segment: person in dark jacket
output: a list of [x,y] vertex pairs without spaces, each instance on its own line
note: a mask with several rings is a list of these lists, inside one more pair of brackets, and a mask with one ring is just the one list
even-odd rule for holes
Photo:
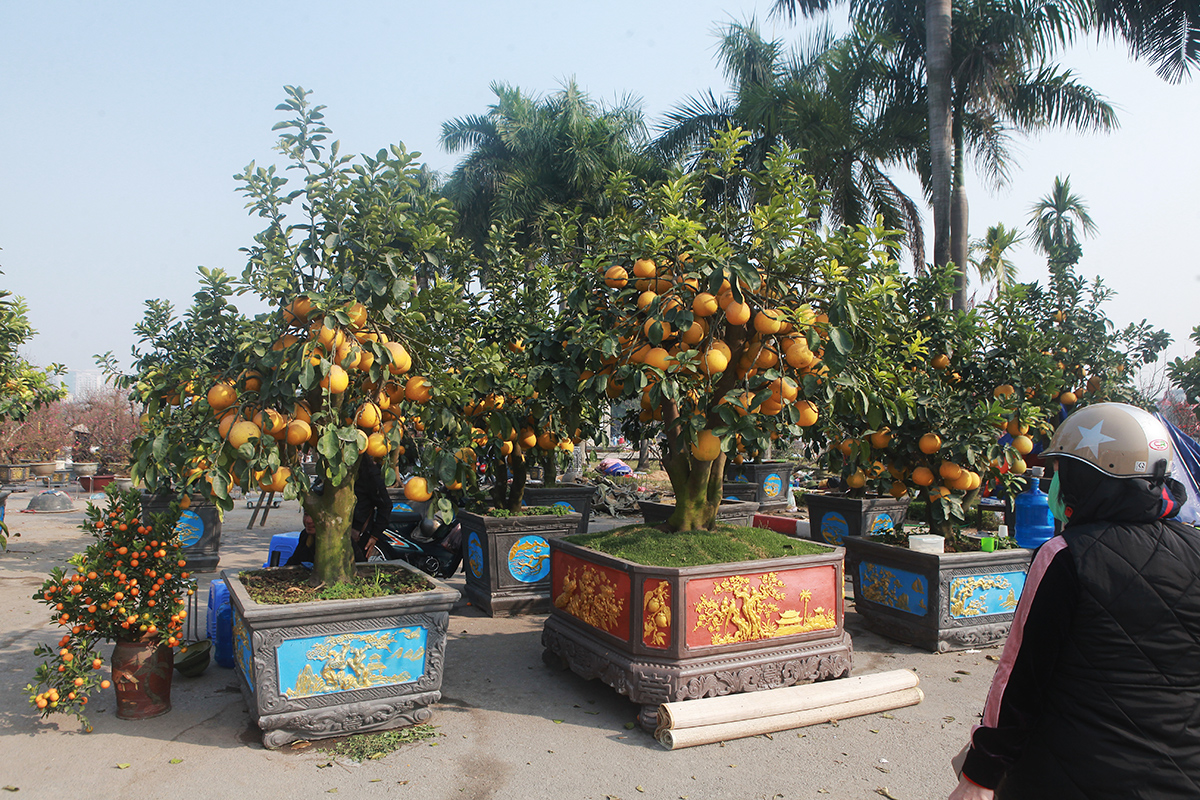
[[[372,546],[389,522],[392,504],[380,467],[374,459],[363,457],[359,463],[359,470],[355,483],[356,500],[351,525],[350,534],[355,560],[361,562],[367,560]],[[301,534],[296,549],[286,563],[292,565],[312,562],[315,554],[315,529],[310,516],[304,515],[305,530]]]
[[1042,545],[1034,556],[979,726],[973,731],[952,800],[1035,800],[1200,798],[1200,532],[1173,519],[1187,496],[1182,484],[1170,478],[1174,453],[1166,427],[1148,412],[1125,404],[1101,403],[1077,410],[1060,425],[1044,455],[1058,462],[1050,493],[1051,508],[1064,525],[1061,535]]

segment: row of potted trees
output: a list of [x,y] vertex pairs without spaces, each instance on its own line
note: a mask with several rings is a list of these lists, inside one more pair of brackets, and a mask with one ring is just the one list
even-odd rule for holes
[[[1050,388],[1068,367],[1043,354],[1026,365],[1015,342],[1036,330],[1014,295],[973,316],[933,313],[953,282],[949,271],[907,278],[895,260],[899,234],[875,226],[821,233],[822,198],[794,152],[781,148],[755,173],[741,165],[748,136],[735,129],[718,135],[697,170],[649,186],[617,174],[608,186],[611,212],[594,218],[568,212],[551,218],[553,248],[518,246],[512,232],[496,226],[483,252],[472,251],[454,234],[450,207],[424,189],[420,168],[401,146],[351,161],[322,144],[329,132],[304,90],[289,86],[278,148],[307,178],[294,193],[275,168],[251,165],[238,177],[251,210],[267,220],[238,282],[218,270],[201,270],[202,288],[183,320],[158,301],[149,302],[136,374],[125,383],[146,409],[145,431],[134,443],[133,476],[152,490],[229,509],[234,486],[298,497],[316,525],[313,569],[286,573],[315,590],[352,586],[359,574],[347,536],[361,460],[375,459],[389,485],[402,481],[406,501],[463,521],[468,593],[491,614],[550,606],[543,640],[549,660],[611,684],[643,706],[642,723],[651,727],[657,703],[841,676],[850,670],[850,641],[842,626],[843,551],[830,545],[810,555],[702,566],[637,563],[563,540],[580,525],[574,514],[537,514],[532,532],[518,532],[531,465],[553,477],[559,459],[598,428],[601,409],[612,404],[627,436],[659,439],[675,498],[658,527],[682,540],[715,527],[726,507],[737,513],[791,490],[788,476],[757,469],[777,442],[798,441],[814,455],[825,452],[851,489],[924,494],[933,528],[947,528],[977,497],[986,475],[1014,489],[1028,425],[1049,427]],[[234,607],[235,658],[244,694],[268,745],[418,722],[439,697],[451,590],[431,578],[426,592],[280,607],[254,599],[236,571],[225,571]],[[246,320],[227,301],[235,290],[257,292],[274,311]],[[740,468],[757,495],[753,502],[725,503],[727,468]],[[714,184],[753,186],[751,204],[703,202]],[[858,596],[900,597],[888,581],[867,587],[852,561]],[[1000,443],[997,428],[1016,424],[1012,445]],[[1004,368],[1005,347],[1028,374]],[[303,220],[286,216],[296,198],[303,200]],[[926,578],[925,605],[936,602],[937,590]],[[966,606],[979,597],[948,587]],[[483,292],[465,291],[466,279],[482,280]]]

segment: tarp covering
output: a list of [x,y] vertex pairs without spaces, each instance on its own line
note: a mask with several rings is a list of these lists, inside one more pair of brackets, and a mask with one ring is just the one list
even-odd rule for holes
[[1190,524],[1200,526],[1200,462],[1200,445],[1176,426],[1159,414],[1159,418],[1170,432],[1176,452],[1176,468],[1173,476],[1184,484],[1188,493],[1188,498],[1178,516],[1180,520]]

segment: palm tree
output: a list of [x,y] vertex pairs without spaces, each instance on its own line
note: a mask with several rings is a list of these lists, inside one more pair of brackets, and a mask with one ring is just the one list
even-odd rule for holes
[[959,3],[952,48],[953,64],[953,114],[954,168],[952,200],[951,258],[957,265],[968,263],[968,211],[965,184],[965,158],[968,150],[973,150],[984,173],[1000,186],[1007,178],[1009,131],[1014,128],[1030,132],[1053,126],[1069,126],[1083,131],[1111,129],[1116,126],[1116,111],[1092,89],[1076,81],[1070,72],[1045,63],[1046,43],[1061,19],[1045,12],[1044,4],[971,0]]
[[1069,176],[1055,178],[1053,190],[1031,207],[1029,224],[1033,237],[1034,246],[1048,257],[1051,262],[1073,264],[1077,262],[1082,251],[1077,229],[1081,229],[1084,235],[1094,234],[1097,228],[1082,197],[1074,193],[1071,189]]
[[[896,80],[892,38],[860,31],[838,40],[824,29],[788,53],[780,42],[763,39],[754,22],[728,24],[722,31],[718,55],[731,86],[723,98],[710,92],[688,100],[670,112],[650,150],[664,162],[693,166],[703,155],[713,134],[734,125],[752,134],[743,161],[749,171],[760,167],[774,148],[783,143],[802,152],[805,168],[829,197],[827,222],[834,225],[870,223],[880,214],[886,226],[906,230],[917,265],[922,267],[924,244],[918,206],[898,188],[885,169],[892,165],[914,166],[924,135],[923,113],[917,91],[900,91],[910,84]],[[727,199],[751,202],[749,185],[721,186],[710,198],[719,189]]]
[[[925,0],[922,32],[919,17],[920,5],[889,0],[847,0],[852,19],[859,24],[883,29],[900,36],[900,57],[911,64],[921,62],[925,66],[929,152],[928,190],[932,201],[934,225],[933,263],[940,267],[950,261],[952,129],[950,54],[951,44],[952,0]],[[836,0],[776,0],[772,11],[794,20],[798,13],[808,16],[829,10]]]
[[995,280],[995,291],[1000,290],[1016,281],[1017,269],[1015,263],[1009,260],[1006,254],[1009,248],[1021,242],[1024,238],[1017,229],[1008,228],[1002,223],[988,227],[986,235],[983,239],[976,239],[971,242],[969,261],[984,284]]
[[457,118],[444,123],[440,143],[449,153],[468,151],[446,184],[445,191],[460,213],[460,230],[481,252],[493,222],[514,222],[525,244],[539,239],[544,221],[554,211],[579,207],[593,213],[603,205],[603,186],[611,173],[620,169],[641,175],[654,174],[654,164],[641,155],[646,137],[639,103],[627,98],[612,109],[594,104],[572,79],[558,92],[544,99],[524,94],[519,88],[496,82],[491,87],[498,100],[485,114]]
[[1158,74],[1167,81],[1176,82],[1189,75],[1191,66],[1200,63],[1200,3],[1193,0],[1093,0],[1092,21],[1102,32],[1114,33],[1125,39],[1135,57],[1144,58],[1157,67]]

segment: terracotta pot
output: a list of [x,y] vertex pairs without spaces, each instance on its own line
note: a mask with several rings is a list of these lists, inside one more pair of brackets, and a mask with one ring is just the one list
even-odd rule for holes
[[115,646],[112,661],[112,672],[117,701],[116,717],[123,719],[146,719],[162,715],[171,710],[170,694],[172,678],[174,655],[171,647],[153,642],[118,642]]

